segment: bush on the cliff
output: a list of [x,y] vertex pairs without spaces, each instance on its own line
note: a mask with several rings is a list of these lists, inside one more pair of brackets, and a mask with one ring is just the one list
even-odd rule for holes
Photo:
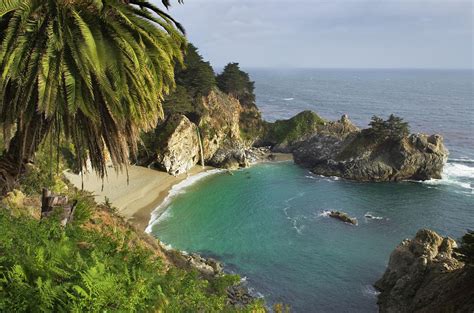
[[383,120],[383,119],[379,117],[374,115],[370,123],[369,122],[370,128],[368,129],[369,133],[378,139],[388,139],[399,140],[409,135],[409,131],[410,132],[408,123],[403,121],[403,119],[392,114],[391,114],[387,120]]
[[238,99],[243,106],[250,106],[254,105],[255,101],[254,86],[254,82],[250,80],[249,74],[241,70],[238,63],[228,63],[225,67],[222,73],[216,77],[217,85],[220,90]]
[[474,231],[468,231],[462,238],[460,247],[455,250],[458,254],[458,258],[464,262],[470,267],[474,267]]

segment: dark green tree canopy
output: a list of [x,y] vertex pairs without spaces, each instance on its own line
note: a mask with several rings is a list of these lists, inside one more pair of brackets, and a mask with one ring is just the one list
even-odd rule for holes
[[[176,63],[182,62],[182,50],[186,44],[179,25],[166,13],[148,1],[126,0],[7,0],[0,3],[0,32],[2,39],[0,49],[0,124],[5,130],[16,129],[9,146],[0,163],[0,176],[10,173],[15,174],[15,169],[31,157],[45,137],[49,135],[57,139],[62,133],[73,141],[81,165],[85,165],[88,156],[93,167],[101,176],[105,176],[107,153],[116,168],[128,162],[129,157],[135,155],[139,131],[153,128],[163,113],[161,105],[163,98],[174,86],[174,68]],[[164,0],[162,4],[169,5],[168,1]]]
[[215,75],[212,67],[208,61],[204,61],[202,56],[199,53],[197,48],[193,44],[189,44],[188,43],[184,60],[184,65],[178,64],[175,73],[177,85],[183,86],[187,89],[189,96],[195,98],[201,96],[207,96],[216,85]]
[[242,105],[247,106],[252,106],[255,102],[254,86],[254,82],[250,81],[249,74],[241,70],[238,63],[228,63],[225,67],[222,73],[217,76],[216,78],[219,89],[228,94],[236,98],[240,101]]
[[177,86],[176,90],[167,97],[163,105],[166,113],[179,113],[186,114],[195,112],[200,100],[201,96],[207,96],[216,85],[215,75],[212,67],[209,62],[203,60],[203,58],[199,53],[197,48],[193,44],[188,44],[186,50],[183,64],[177,64],[175,67],[175,78]]
[[377,116],[373,116],[371,122],[368,124],[370,125],[369,132],[378,138],[385,139],[389,138],[390,139],[399,140],[409,135],[409,131],[410,132],[408,123],[403,121],[403,119],[392,114],[391,114],[388,119],[384,121],[383,119]]

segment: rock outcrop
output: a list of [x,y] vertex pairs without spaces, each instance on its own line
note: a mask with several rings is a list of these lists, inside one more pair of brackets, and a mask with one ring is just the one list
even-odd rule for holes
[[392,252],[387,269],[382,278],[374,284],[380,292],[378,302],[381,312],[393,313],[416,312],[474,312],[474,274],[472,269],[467,269],[464,264],[456,259],[453,254],[453,250],[456,246],[456,242],[452,239],[442,237],[430,230],[423,229],[418,232],[413,240],[406,239]]
[[186,172],[199,162],[200,158],[200,151],[198,131],[197,126],[189,120],[186,116],[177,114],[169,117],[160,130],[160,138],[157,150],[156,161],[155,159],[154,165],[173,175],[177,175]]
[[295,145],[292,150],[295,162],[300,165],[308,168],[315,174],[327,176],[335,176],[358,181],[388,181],[411,180],[427,180],[433,178],[441,178],[442,169],[447,159],[448,152],[443,143],[443,138],[438,135],[413,134],[399,139],[387,138],[378,138],[372,135],[369,129],[361,131],[351,123],[347,116],[343,116],[339,121],[319,125],[312,135]]
[[354,225],[357,225],[358,223],[356,218],[352,218],[346,213],[341,212],[337,211],[332,211],[330,212],[329,213],[329,217],[342,221],[342,222]]
[[221,168],[234,169],[247,166],[251,162],[248,158],[251,147],[256,138],[252,139],[248,135],[256,136],[260,133],[263,122],[256,106],[242,106],[238,100],[217,90],[212,90],[208,96],[202,98],[198,106],[199,113],[189,117],[182,114],[171,114],[149,137],[149,142],[144,142],[151,154],[141,158],[139,163],[143,165],[152,165],[173,175],[184,173],[203,160],[205,164]]

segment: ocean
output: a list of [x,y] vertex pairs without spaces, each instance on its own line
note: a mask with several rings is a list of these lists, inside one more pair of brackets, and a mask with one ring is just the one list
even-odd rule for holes
[[[289,304],[294,312],[377,312],[376,298],[377,294],[372,285],[384,272],[391,252],[403,239],[413,237],[419,228],[429,228],[458,240],[467,229],[474,229],[474,143],[473,138],[474,79],[472,70],[325,70],[307,69],[289,70],[247,69],[256,84],[257,103],[267,121],[288,118],[303,110],[313,110],[326,119],[337,119],[346,113],[357,126],[365,127],[373,115],[387,116],[392,113],[400,116],[410,123],[412,132],[438,133],[442,135],[451,154],[441,179],[424,182],[362,183],[317,176],[291,162],[265,163],[237,171],[233,176],[217,170],[197,176],[174,187],[165,203],[166,211],[150,225],[149,230],[161,240],[174,248],[217,258],[224,263],[228,271],[239,273],[254,293],[265,298],[269,305],[279,302]],[[351,226],[327,217],[328,210],[341,210],[358,219],[358,226]]]

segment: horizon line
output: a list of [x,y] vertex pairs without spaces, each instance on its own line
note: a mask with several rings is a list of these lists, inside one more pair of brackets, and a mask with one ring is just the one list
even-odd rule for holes
[[[307,67],[297,66],[245,66],[238,62],[234,62],[239,64],[243,69],[289,69],[293,70],[298,69],[304,70],[308,69],[319,70],[453,70],[474,71],[474,67],[470,68],[463,68],[459,67],[447,68],[442,67],[438,68],[434,67],[315,67],[309,66]],[[214,66],[212,67],[220,69],[225,67],[225,65],[220,65],[218,66]]]

